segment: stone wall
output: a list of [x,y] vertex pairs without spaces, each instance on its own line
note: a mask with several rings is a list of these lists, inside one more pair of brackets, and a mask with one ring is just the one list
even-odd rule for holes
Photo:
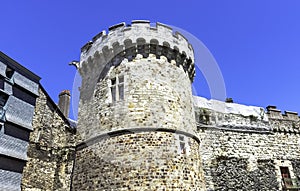
[[[167,59],[162,56],[159,60],[153,55],[148,58],[137,58],[130,62],[125,60],[117,67],[112,69],[104,79],[98,83],[91,104],[87,103],[80,109],[79,116],[78,131],[83,138],[87,140],[97,135],[121,129],[149,127],[154,128],[163,128],[186,131],[192,134],[196,134],[196,127],[192,99],[190,83],[189,79],[182,68],[177,67],[175,63],[169,63]],[[113,102],[110,88],[111,82],[109,81],[117,76],[124,76],[124,100]]]
[[22,190],[28,191],[35,190],[45,190],[49,191],[56,190],[69,190],[71,183],[71,176],[73,167],[73,163],[75,155],[75,131],[70,126],[67,120],[58,109],[58,108],[47,94],[43,88],[39,88],[39,97],[37,98],[33,122],[33,131],[30,136],[30,142],[28,150],[28,160],[24,169],[22,183]]
[[[196,112],[196,118],[198,122],[198,134],[201,140],[200,151],[203,162],[204,174],[206,180],[207,190],[281,190],[281,173],[279,167],[280,164],[285,164],[282,166],[288,166],[293,179],[299,177],[300,149],[299,118],[280,119],[267,116],[262,119],[253,115],[243,115],[226,112],[222,113],[206,108],[206,113]],[[208,120],[201,121],[202,117],[199,115],[206,116]],[[214,122],[215,118],[219,118],[218,123]],[[218,116],[212,116],[217,112]]]
[[178,152],[178,143],[177,134],[169,132],[150,132],[131,133],[122,135],[108,137],[103,137],[87,147],[78,148],[76,155],[76,167],[74,173],[73,190],[128,190],[132,191],[149,190],[171,190],[175,191],[190,190],[202,190],[204,182],[203,182],[201,162],[198,150],[199,145],[197,141],[187,136],[187,141],[189,144],[189,150],[184,154]]
[[300,160],[292,160],[292,163],[294,171],[296,177],[300,180]]
[[[125,60],[117,67],[111,69],[105,78],[97,84],[92,103],[88,109],[80,109],[80,118],[78,131],[84,140],[77,150],[73,184],[72,190],[114,190],[202,190],[204,186],[199,149],[199,142],[195,141],[196,128],[189,77],[185,73],[183,69],[177,66],[175,62],[168,62],[167,58],[162,56],[158,60],[155,55],[150,55],[147,59],[139,55],[131,61]],[[120,76],[124,76],[124,100],[112,101],[111,80]],[[189,149],[190,153],[186,155],[178,154],[179,147],[179,141],[177,137],[180,133],[189,137],[185,145],[190,144]],[[123,130],[129,134],[112,136],[116,131],[122,134]]]
[[278,186],[277,179],[273,162],[271,161],[257,160],[257,168],[253,170],[249,169],[249,163],[247,159],[235,158],[220,157],[215,160],[216,165],[213,169],[213,179],[215,183],[215,191],[223,190],[221,191],[228,190],[245,190],[274,191],[278,191]]
[[[203,158],[203,163],[208,189],[219,190],[222,186],[226,191],[234,188],[235,187],[230,187],[230,182],[235,182],[243,179],[240,184],[235,184],[236,189],[245,190],[256,190],[257,181],[264,186],[272,185],[273,187],[257,189],[260,190],[276,190],[280,182],[277,182],[277,186],[273,184],[273,179],[278,177],[267,177],[273,174],[281,172],[275,172],[275,168],[271,161],[274,160],[285,160],[294,161],[294,169],[296,174],[300,173],[297,166],[300,161],[300,134],[294,134],[274,133],[266,134],[250,133],[240,132],[233,132],[222,130],[208,130],[208,129],[203,132],[199,133],[202,141],[200,148],[201,157]],[[266,167],[265,172],[259,171],[259,175],[255,172],[261,168],[259,161],[269,161],[269,163]],[[241,189],[245,186],[253,185],[253,187],[245,187]],[[261,179],[258,181],[257,176]],[[230,179],[232,181],[225,182]],[[222,173],[218,174],[221,170]]]

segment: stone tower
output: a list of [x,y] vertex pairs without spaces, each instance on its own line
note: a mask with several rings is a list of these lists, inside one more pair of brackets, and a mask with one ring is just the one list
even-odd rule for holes
[[148,21],[132,21],[131,25],[120,24],[110,27],[108,34],[104,31],[97,35],[81,49],[81,61],[76,65],[82,78],[82,83],[80,89],[80,97],[78,121],[79,141],[77,148],[72,187],[73,190],[202,190],[204,186],[201,163],[201,158],[199,154],[199,140],[196,133],[196,124],[193,106],[191,87],[195,72],[193,50],[186,38],[177,32],[173,32],[172,28],[159,23],[152,27]]

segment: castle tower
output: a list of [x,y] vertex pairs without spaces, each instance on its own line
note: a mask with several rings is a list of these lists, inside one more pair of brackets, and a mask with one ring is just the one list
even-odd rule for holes
[[192,99],[191,84],[195,75],[193,49],[185,37],[178,32],[174,33],[170,27],[159,23],[152,27],[148,21],[132,21],[131,25],[120,24],[110,27],[108,34],[104,31],[94,37],[92,41],[86,44],[81,51],[81,59],[77,66],[82,78],[82,83],[80,89],[80,97],[78,121],[78,130],[80,138],[80,142],[77,147],[72,186],[72,190],[202,190],[204,186],[199,148],[200,141],[196,134],[196,125]]

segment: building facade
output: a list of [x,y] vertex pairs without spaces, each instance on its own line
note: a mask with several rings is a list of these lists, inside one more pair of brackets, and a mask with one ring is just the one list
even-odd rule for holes
[[81,57],[79,62],[73,62],[82,77],[78,119],[76,129],[73,122],[68,119],[70,92],[62,91],[58,107],[39,83],[40,78],[1,53],[0,58],[1,93],[0,174],[0,190],[24,190],[28,191],[45,190],[165,190],[180,191],[184,190],[203,191],[239,190],[258,191],[299,190],[300,168],[300,123],[298,113],[289,111],[283,113],[274,106],[265,108],[234,103],[231,99],[222,102],[192,95],[191,88],[195,73],[193,48],[185,37],[168,26],[158,23],[154,26],[148,21],[134,21],[127,25],[123,23],[110,27],[108,33],[104,31],[97,35],[81,49]]
[[20,190],[22,175],[23,170],[27,160],[27,151],[29,143],[29,138],[30,134],[33,130],[32,122],[34,113],[34,108],[36,103],[36,99],[39,95],[38,91],[40,78],[1,52],[0,53],[0,88],[1,104],[0,108],[1,118],[0,127],[1,125],[0,142],[0,190]]
[[75,150],[75,128],[70,123],[68,119],[53,101],[39,82],[40,78],[0,51],[0,87],[1,105],[0,109],[1,115],[0,123],[1,127],[0,136],[0,190],[6,191],[25,190],[69,190],[71,183],[71,179]]

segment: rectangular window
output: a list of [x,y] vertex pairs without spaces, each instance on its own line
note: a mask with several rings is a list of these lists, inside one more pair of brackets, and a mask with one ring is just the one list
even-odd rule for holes
[[119,100],[124,100],[124,76],[120,76],[119,79],[118,89],[119,93]]
[[184,142],[180,142],[180,150],[181,154],[186,154],[186,150],[185,143]]
[[177,135],[178,147],[178,154],[187,154],[189,153],[189,149],[188,138],[186,136],[182,135]]
[[111,79],[111,85],[110,89],[111,91],[112,101],[113,103],[117,101],[124,100],[124,76],[116,76],[116,77]]
[[279,185],[280,190],[300,190],[299,180],[293,170],[293,166],[290,160],[274,160],[276,171],[277,179],[280,180]]
[[179,135],[180,147],[180,154],[186,154],[186,146],[184,138],[184,136]]
[[284,189],[287,189],[292,187],[293,186],[292,181],[290,175],[290,173],[288,167],[280,167],[280,170],[282,178],[282,185]]
[[115,102],[116,100],[116,78],[112,78],[114,79],[111,79],[111,88],[112,102]]

